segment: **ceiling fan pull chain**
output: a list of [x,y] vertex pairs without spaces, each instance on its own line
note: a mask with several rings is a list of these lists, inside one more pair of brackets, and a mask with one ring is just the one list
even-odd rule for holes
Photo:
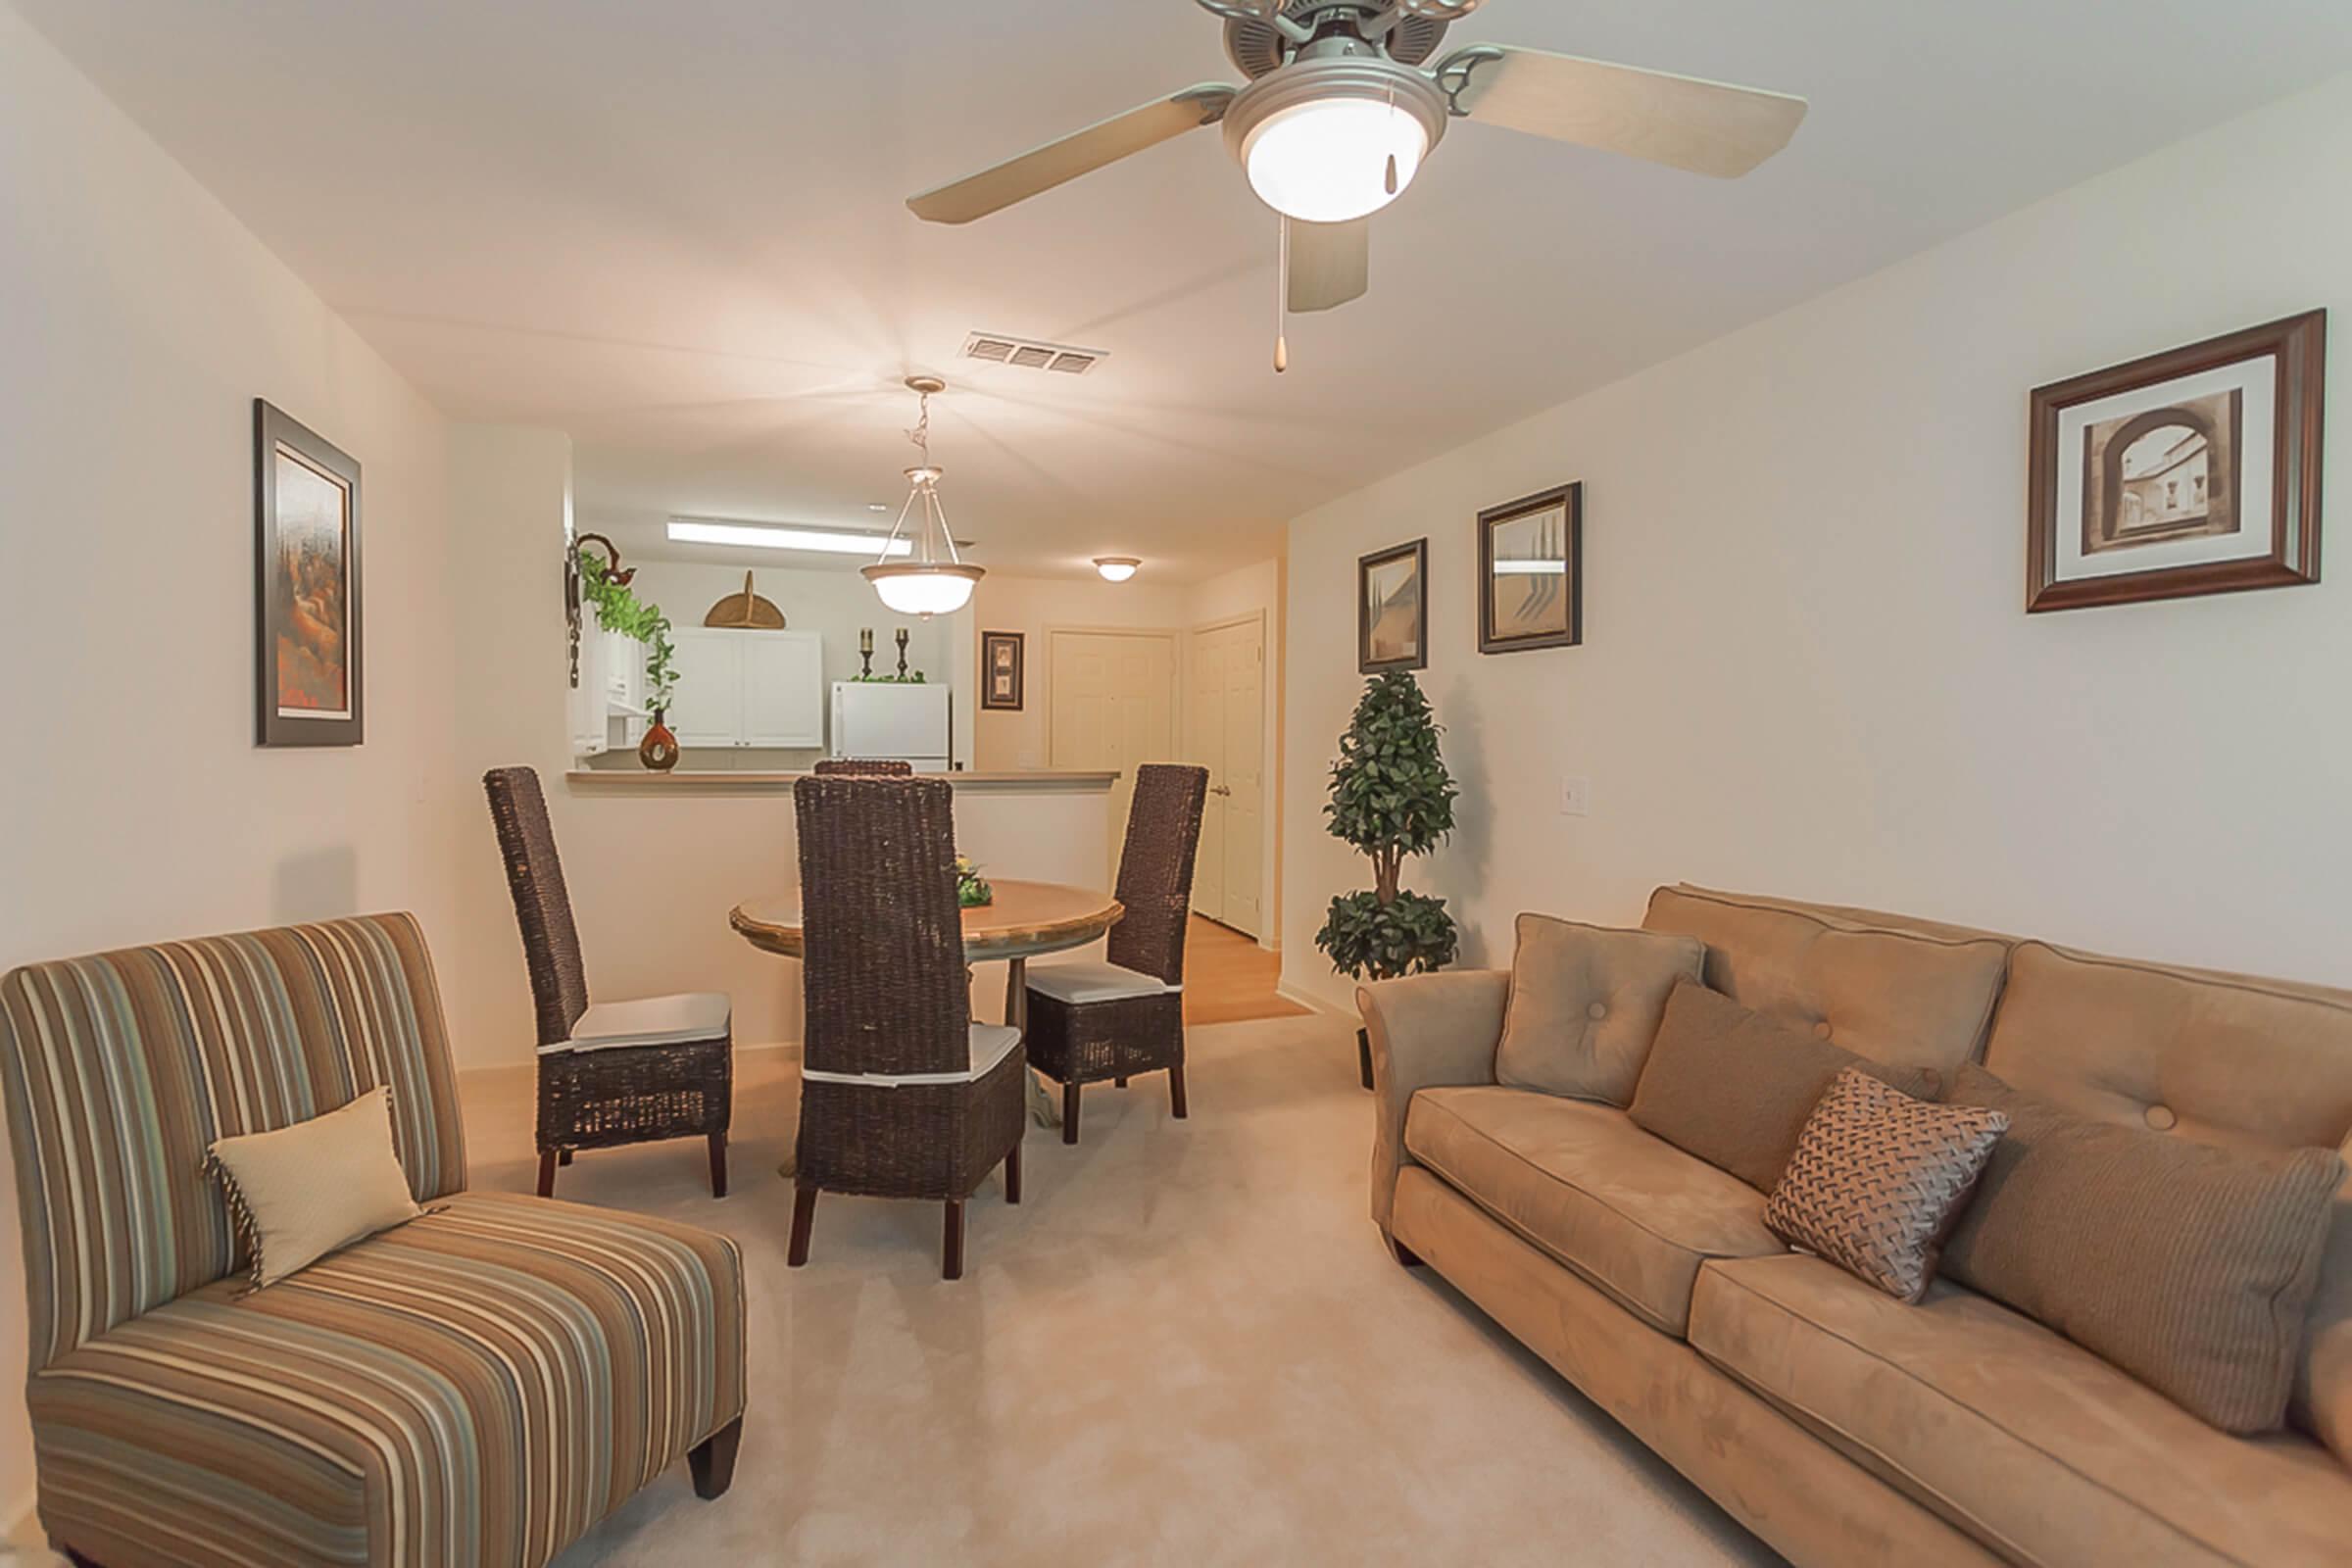
[[[1391,150],[1387,153],[1384,184],[1386,194],[1392,198],[1397,194],[1399,188],[1397,160],[1395,151]],[[1388,90],[1388,109],[1391,116],[1395,116],[1395,88],[1393,82]]]
[[1273,367],[1278,374],[1287,371],[1289,358],[1287,344],[1287,303],[1291,266],[1291,219],[1287,216],[1279,216],[1277,301],[1277,327]]

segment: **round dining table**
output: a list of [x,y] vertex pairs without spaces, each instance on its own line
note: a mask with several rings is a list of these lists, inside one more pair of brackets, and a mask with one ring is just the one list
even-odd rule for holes
[[[1003,960],[1008,964],[1004,1021],[1026,1032],[1026,960],[1030,957],[1082,946],[1104,935],[1126,913],[1122,905],[1107,892],[1063,884],[992,878],[993,902],[960,910],[966,964]],[[800,958],[805,953],[800,896],[797,891],[750,899],[730,913],[730,926],[756,949],[785,956]],[[1029,1109],[1040,1126],[1058,1125],[1060,1108],[1032,1072],[1027,1081]]]

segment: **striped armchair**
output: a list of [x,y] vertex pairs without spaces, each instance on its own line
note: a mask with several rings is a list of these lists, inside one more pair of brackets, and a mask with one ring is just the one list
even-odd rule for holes
[[[410,915],[382,915],[144,948],[20,968],[0,981],[0,1069],[22,1213],[31,1337],[28,1385],[43,1528],[61,1550],[109,1568],[161,1564],[496,1568],[543,1564],[683,1454],[704,1497],[726,1490],[744,1406],[743,1273],[738,1249],[724,1237],[629,1214],[511,1195],[466,1193],[462,1129],[439,994],[420,931]],[[389,1084],[399,1158],[427,1215],[338,1251],[265,1291],[246,1291],[241,1243],[203,1157],[215,1137],[274,1129],[336,1107]]]

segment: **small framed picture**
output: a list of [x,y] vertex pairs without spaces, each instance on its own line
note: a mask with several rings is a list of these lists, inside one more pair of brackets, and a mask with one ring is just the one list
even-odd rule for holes
[[1479,513],[1479,645],[1482,655],[1581,645],[1581,481],[1529,496]]
[[984,631],[982,635],[981,707],[986,710],[1018,711],[1022,710],[1024,699],[1024,634],[1017,632]]
[[264,747],[353,746],[363,742],[364,718],[360,567],[361,469],[357,462],[280,411],[259,398],[255,403],[257,743]]
[[2027,610],[2038,612],[2317,582],[2320,574],[2320,494],[2325,312],[2314,312],[2034,389],[2032,393]]
[[1426,574],[1427,537],[1359,558],[1359,672],[1376,673],[1394,669],[1418,670],[1427,665],[1427,603]]

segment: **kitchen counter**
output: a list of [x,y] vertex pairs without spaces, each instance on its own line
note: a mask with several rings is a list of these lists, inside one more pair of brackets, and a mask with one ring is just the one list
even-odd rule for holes
[[[575,792],[613,793],[764,794],[788,792],[796,781],[810,774],[798,771],[691,770],[680,768],[663,774],[641,769],[575,769],[564,774],[567,786]],[[959,792],[1017,793],[1106,793],[1119,775],[1114,771],[1033,770],[962,771],[915,775],[948,780]]]

